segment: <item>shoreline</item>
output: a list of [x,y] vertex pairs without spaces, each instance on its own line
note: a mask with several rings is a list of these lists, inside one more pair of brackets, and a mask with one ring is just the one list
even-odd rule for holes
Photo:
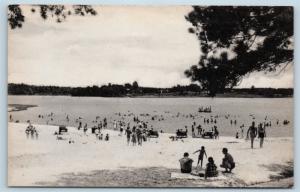
[[8,104],[8,112],[15,112],[27,110],[29,108],[34,107],[38,107],[38,105],[32,105],[16,104]]

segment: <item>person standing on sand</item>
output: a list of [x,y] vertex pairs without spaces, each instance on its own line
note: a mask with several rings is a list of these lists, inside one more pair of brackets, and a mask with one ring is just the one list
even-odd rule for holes
[[216,125],[215,127],[214,125],[214,135],[215,139],[219,139],[219,132]]
[[85,135],[86,133],[88,128],[87,127],[87,122],[84,126],[84,130],[83,128]]
[[192,137],[195,137],[195,129],[193,124],[192,127]]
[[264,137],[266,137],[266,135],[265,126],[264,128],[261,122],[258,127],[258,138],[260,138],[260,148],[262,148],[263,147]]
[[223,148],[222,151],[222,152],[224,155],[224,157],[221,165],[220,166],[220,167],[225,168],[225,173],[230,173],[232,170],[233,169],[235,168],[235,163],[232,156],[228,153],[228,149],[227,148]]
[[131,138],[132,136],[132,145],[135,146],[137,141],[137,137],[135,129],[132,133]]
[[26,135],[26,138],[29,139],[30,130],[26,129],[25,131]]
[[137,135],[137,139],[138,145],[142,145],[142,132],[140,128],[137,128],[136,133]]
[[80,120],[79,123],[78,129],[79,131],[82,126],[82,122]]
[[240,127],[241,134],[241,138],[245,137],[244,136],[244,125],[243,123]]
[[106,116],[103,120],[103,128],[106,129],[107,127],[107,121]]
[[199,124],[197,128],[198,132],[198,135],[201,135],[202,129],[201,125]]
[[247,132],[247,140],[249,137],[249,132],[250,134],[251,143],[251,147],[253,150],[253,146],[254,140],[257,134],[257,128],[255,126],[255,122],[253,121],[251,126],[249,128]]
[[194,154],[198,152],[199,152],[198,161],[197,165],[198,167],[200,160],[201,162],[201,167],[202,169],[204,154],[207,159],[207,154],[206,153],[204,145],[203,147],[202,145],[201,149],[198,150],[193,153]]
[[30,132],[31,135],[31,139],[34,139],[34,135],[35,131],[33,127]]
[[39,135],[37,130],[35,130],[35,137],[37,141],[38,139],[38,137]]
[[132,133],[129,127],[128,126],[125,132],[125,133],[127,137],[127,145],[131,144],[130,143],[131,133]]
[[190,157],[189,159],[189,155],[186,151],[184,154],[184,157],[179,160],[181,169],[181,173],[191,173],[192,171],[192,165],[193,161]]
[[109,141],[109,134],[106,134],[105,139],[105,141]]

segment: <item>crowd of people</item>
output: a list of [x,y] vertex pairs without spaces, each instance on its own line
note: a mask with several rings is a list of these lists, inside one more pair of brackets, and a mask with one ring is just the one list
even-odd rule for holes
[[[127,115],[127,119],[125,118],[126,114],[116,113],[121,119],[108,119],[105,117],[101,119],[98,115],[91,123],[90,127],[87,122],[81,117],[76,118],[74,122],[78,123],[77,130],[79,131],[83,130],[83,135],[95,134],[97,140],[111,141],[110,135],[102,130],[107,129],[111,129],[119,132],[118,136],[123,137],[128,146],[142,146],[144,142],[149,141],[152,136],[158,137],[158,133],[157,129],[154,129],[152,124],[145,120],[145,117],[149,117],[153,121],[163,121],[165,116],[159,115],[150,116],[149,114],[137,115],[130,113]],[[187,138],[189,134],[194,138],[202,137],[209,133],[214,139],[218,139],[220,134],[218,127],[218,121],[221,121],[219,115],[203,117],[203,122],[195,120],[194,120],[190,126],[186,125],[182,128],[176,130],[176,136],[179,133],[186,135]],[[250,115],[253,120],[246,133],[246,140],[250,139],[250,146],[253,150],[254,146],[255,138],[259,138],[259,145],[261,149],[264,143],[264,139],[266,136],[266,129],[272,126],[272,122],[266,118],[263,122],[256,121],[254,115]],[[194,154],[198,153],[197,167],[203,168],[203,163],[205,158],[207,159],[207,163],[204,167],[204,173],[197,173],[198,176],[207,178],[210,177],[217,177],[219,173],[214,159],[212,156],[208,156],[205,147],[201,145],[201,148],[192,153]],[[235,167],[235,163],[233,157],[228,152],[228,148],[223,148],[222,151],[224,157],[219,167],[224,169],[224,173],[230,173]],[[181,172],[189,174],[193,172],[192,167],[193,159],[189,158],[189,153],[185,151],[184,157],[179,160],[180,164]],[[225,115],[225,120],[229,121],[229,124],[235,127],[239,127],[239,131],[236,132],[235,138],[239,139],[244,137],[244,129],[246,128],[245,124],[239,125],[236,116]],[[38,132],[34,126],[29,121],[29,124],[25,131],[27,138],[38,139]],[[44,115],[39,115],[38,118],[49,118],[52,122],[55,116],[52,112],[44,117]],[[66,122],[71,122],[71,117],[67,114],[65,118]],[[284,120],[282,125],[286,125],[290,121]],[[195,116],[190,114],[188,118],[196,119]],[[277,120],[273,124],[277,125],[281,122]],[[10,114],[9,119],[11,120],[14,118]],[[163,133],[162,129],[159,133]],[[128,117],[131,118],[128,122]]]

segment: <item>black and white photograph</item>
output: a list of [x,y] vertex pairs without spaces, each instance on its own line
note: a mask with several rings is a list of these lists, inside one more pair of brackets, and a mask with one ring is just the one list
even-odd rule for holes
[[292,188],[294,184],[294,8],[290,6],[230,6],[178,5],[92,5],[12,4],[7,7],[7,87],[8,91],[7,102],[7,186],[12,187],[105,187],[164,188]]

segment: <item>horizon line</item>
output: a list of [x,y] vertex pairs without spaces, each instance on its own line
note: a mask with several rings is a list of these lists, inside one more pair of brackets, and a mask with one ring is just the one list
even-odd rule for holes
[[[107,86],[108,84],[115,85],[124,85],[128,83],[126,83],[120,84],[114,83],[110,83],[98,85],[93,84],[95,85],[76,86],[70,86],[58,85],[40,84],[36,84],[18,83],[9,83],[8,81],[7,85],[11,84],[15,84],[19,85],[22,84],[30,86],[44,86],[61,87],[78,88],[84,88],[96,86],[98,87]],[[188,86],[192,84],[195,84],[199,86],[197,83],[191,83],[187,85],[183,85],[177,84],[170,87],[159,87],[143,86],[139,85],[139,87],[148,88],[166,89],[174,87],[178,86],[176,85],[183,86]],[[262,88],[269,89],[267,88],[276,89],[294,89],[294,87],[260,87],[256,87],[255,85],[251,85],[255,88]],[[251,86],[249,87],[235,87],[231,89],[250,89],[251,87]],[[130,83],[128,84],[132,85],[132,83]],[[226,88],[224,89],[228,89],[230,88]]]

